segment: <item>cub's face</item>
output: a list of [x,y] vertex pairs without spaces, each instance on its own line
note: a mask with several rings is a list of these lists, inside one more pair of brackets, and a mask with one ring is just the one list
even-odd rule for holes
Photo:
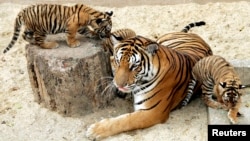
[[88,26],[87,25],[88,30],[87,30],[83,28],[83,30],[78,30],[79,33],[82,34],[86,33],[99,36],[101,39],[104,38],[109,37],[111,33],[112,26],[112,22],[111,17],[113,14],[113,12],[105,12],[107,13],[103,13],[97,17],[91,17],[92,20],[90,22]]
[[[155,74],[153,71],[152,59],[153,53],[149,52],[153,49],[153,46],[158,49],[157,43],[153,43],[149,40],[140,36],[135,36],[137,37],[127,39],[121,42],[112,37],[112,42],[114,46],[114,55],[111,59],[112,69],[114,73],[114,79],[113,81],[115,86],[121,91],[127,93],[129,93],[133,91],[144,89],[142,85],[143,84],[147,83],[149,81],[153,78]],[[148,46],[150,46],[150,50],[148,52]]]
[[235,90],[230,90],[232,91],[229,91],[223,95],[222,96],[223,103],[228,107],[230,108],[231,107],[235,107],[238,102],[240,102],[240,95],[238,93],[232,92]]
[[236,83],[233,85],[229,83],[223,82],[223,84],[219,86],[222,88],[220,88],[222,92],[221,95],[223,103],[229,108],[235,107],[237,104],[237,103],[241,102],[242,91],[241,86],[242,88],[241,84],[236,84]]

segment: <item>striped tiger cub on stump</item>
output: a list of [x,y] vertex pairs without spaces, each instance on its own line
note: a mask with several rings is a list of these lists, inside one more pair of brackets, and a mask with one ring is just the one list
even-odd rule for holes
[[46,41],[46,37],[48,34],[67,33],[67,44],[71,47],[76,47],[80,45],[80,42],[76,38],[76,33],[91,35],[98,35],[100,38],[109,37],[111,32],[112,24],[111,17],[114,12],[100,12],[94,9],[89,7],[82,4],[77,4],[73,6],[67,6],[52,4],[36,4],[38,5],[33,5],[25,8],[19,12],[16,18],[14,28],[14,33],[11,41],[8,46],[4,49],[3,53],[5,53],[14,45],[18,38],[21,31],[21,27],[24,26],[23,38],[27,41],[32,44],[37,45],[43,48],[49,49],[58,47],[58,43],[54,41]]

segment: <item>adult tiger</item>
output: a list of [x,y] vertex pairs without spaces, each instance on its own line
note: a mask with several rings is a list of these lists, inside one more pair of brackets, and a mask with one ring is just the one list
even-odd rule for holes
[[58,43],[54,42],[49,42],[45,41],[46,35],[51,34],[63,33],[67,33],[67,42],[70,47],[76,47],[80,45],[80,43],[75,37],[77,32],[82,28],[88,28],[90,33],[91,30],[92,34],[96,34],[102,37],[110,36],[110,32],[112,27],[112,22],[111,20],[112,12],[100,12],[96,10],[86,6],[82,4],[77,4],[73,6],[67,6],[52,4],[36,4],[38,5],[33,5],[23,9],[24,10],[20,11],[15,21],[14,29],[14,33],[11,41],[8,46],[3,52],[6,53],[15,43],[19,36],[21,30],[21,26],[24,25],[25,27],[23,37],[26,41],[39,46],[43,48],[54,48],[58,46]]
[[[215,108],[221,108],[229,110],[228,117],[233,124],[237,123],[237,117],[239,114],[239,110],[241,102],[241,97],[243,93],[242,89],[243,87],[240,79],[237,73],[232,65],[222,57],[217,55],[206,57],[197,62],[193,68],[192,72],[193,78],[190,82],[189,85],[186,98],[182,102],[183,107],[188,103],[190,99],[193,94],[193,90],[196,85],[201,85],[202,93],[202,98],[205,104],[210,107]],[[214,96],[217,100],[213,99]]]
[[181,101],[185,98],[188,85],[191,74],[191,69],[197,61],[206,56],[212,55],[211,49],[205,41],[195,34],[180,32],[165,34],[163,38],[169,41],[169,46],[175,46],[181,48],[191,48],[184,50],[176,50],[162,45],[150,39],[140,36],[133,37],[122,41],[116,40],[114,36],[111,36],[114,47],[115,75],[113,81],[114,84],[121,92],[128,93],[132,92],[134,99],[134,112],[125,114],[114,118],[103,119],[99,122],[92,124],[87,130],[86,135],[90,138],[101,138],[127,131],[145,128],[152,126],[156,124],[165,122],[168,119],[170,111],[177,107]]

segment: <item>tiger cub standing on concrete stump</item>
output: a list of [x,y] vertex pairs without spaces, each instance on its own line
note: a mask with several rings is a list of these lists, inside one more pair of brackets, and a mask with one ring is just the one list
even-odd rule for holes
[[[221,56],[213,55],[214,56],[209,56],[202,59],[196,63],[192,70],[193,79],[190,81],[186,98],[182,101],[182,106],[186,106],[190,99],[193,94],[193,89],[197,86],[201,85],[202,95],[202,99],[206,105],[212,108],[222,108],[229,111],[228,113],[228,117],[233,124],[237,124],[237,116],[240,116],[239,110],[241,103],[242,90],[243,86],[239,77],[233,66]],[[213,99],[213,96],[216,97],[217,100]]]

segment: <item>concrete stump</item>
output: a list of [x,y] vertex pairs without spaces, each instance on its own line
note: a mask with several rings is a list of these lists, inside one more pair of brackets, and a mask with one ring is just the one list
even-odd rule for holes
[[60,46],[55,49],[43,49],[33,45],[26,45],[26,53],[28,72],[32,88],[34,93],[35,101],[44,106],[50,109],[66,116],[85,115],[89,113],[98,108],[102,107],[106,105],[107,101],[101,94],[102,92],[108,84],[106,79],[104,77],[111,77],[111,70],[110,66],[109,57],[103,50],[101,47],[100,42],[93,40],[85,39],[85,41],[81,42],[81,46],[76,48],[71,48],[67,46],[65,42],[60,42]]

